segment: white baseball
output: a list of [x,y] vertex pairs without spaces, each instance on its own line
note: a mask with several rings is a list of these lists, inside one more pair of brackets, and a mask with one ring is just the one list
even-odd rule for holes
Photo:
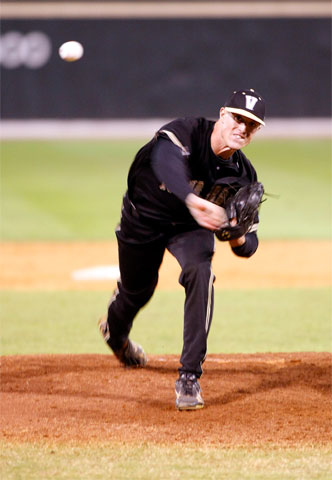
[[62,59],[68,62],[73,62],[79,60],[83,55],[84,51],[83,47],[79,42],[75,41],[68,41],[61,45],[59,49],[59,54]]

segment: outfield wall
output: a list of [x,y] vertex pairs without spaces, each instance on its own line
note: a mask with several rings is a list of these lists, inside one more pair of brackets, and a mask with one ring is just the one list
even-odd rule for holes
[[[185,115],[201,115],[214,118],[229,92],[237,88],[254,87],[266,98],[269,118],[328,118],[331,113],[331,24],[328,16],[282,17],[269,16],[254,18],[251,11],[251,18],[218,16],[212,18],[123,18],[13,18],[7,15],[2,20],[1,43],[1,113],[3,119],[119,119],[169,118]],[[74,39],[83,43],[86,53],[81,61],[69,64],[59,58],[57,52],[62,42]],[[58,9],[60,17],[61,4]]]
[[[4,120],[0,122],[0,138],[4,140],[55,139],[117,139],[128,138],[147,139],[151,138],[157,130],[172,119],[160,118],[152,118],[148,119],[121,119],[99,120],[24,120]],[[330,119],[324,118],[309,118],[291,119],[267,118],[265,127],[261,129],[257,135],[256,139],[271,139],[276,138],[280,139],[293,138],[331,138],[332,124]]]

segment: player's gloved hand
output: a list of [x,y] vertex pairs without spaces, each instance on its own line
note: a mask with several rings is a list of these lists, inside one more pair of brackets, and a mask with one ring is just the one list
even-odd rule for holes
[[261,182],[254,182],[240,188],[234,195],[229,197],[226,202],[226,211],[229,219],[229,223],[215,232],[218,239],[222,241],[231,241],[235,239],[239,239],[245,235],[252,228],[260,206],[262,202],[262,197],[264,193],[264,188]]
[[191,214],[196,221],[199,225],[210,230],[214,231],[228,225],[228,217],[225,209],[211,202],[201,198],[191,192],[186,198],[185,203]]

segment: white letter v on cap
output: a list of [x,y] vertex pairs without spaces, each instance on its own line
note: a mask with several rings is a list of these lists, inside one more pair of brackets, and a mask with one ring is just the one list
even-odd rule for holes
[[250,110],[253,110],[258,100],[257,98],[252,96],[247,95],[245,96],[246,100],[246,108]]

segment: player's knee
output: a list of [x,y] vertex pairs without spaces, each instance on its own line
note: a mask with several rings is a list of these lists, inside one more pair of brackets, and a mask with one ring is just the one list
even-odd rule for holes
[[137,307],[141,308],[143,306],[149,301],[153,294],[155,289],[155,285],[150,285],[150,286],[137,290],[125,290],[125,295],[124,295],[127,303],[133,306],[134,308]]
[[212,274],[211,269],[211,263],[207,261],[202,262],[193,263],[193,262],[186,264],[183,268],[179,279],[179,283],[184,286],[188,283],[193,282],[200,281],[204,282],[209,280]]

